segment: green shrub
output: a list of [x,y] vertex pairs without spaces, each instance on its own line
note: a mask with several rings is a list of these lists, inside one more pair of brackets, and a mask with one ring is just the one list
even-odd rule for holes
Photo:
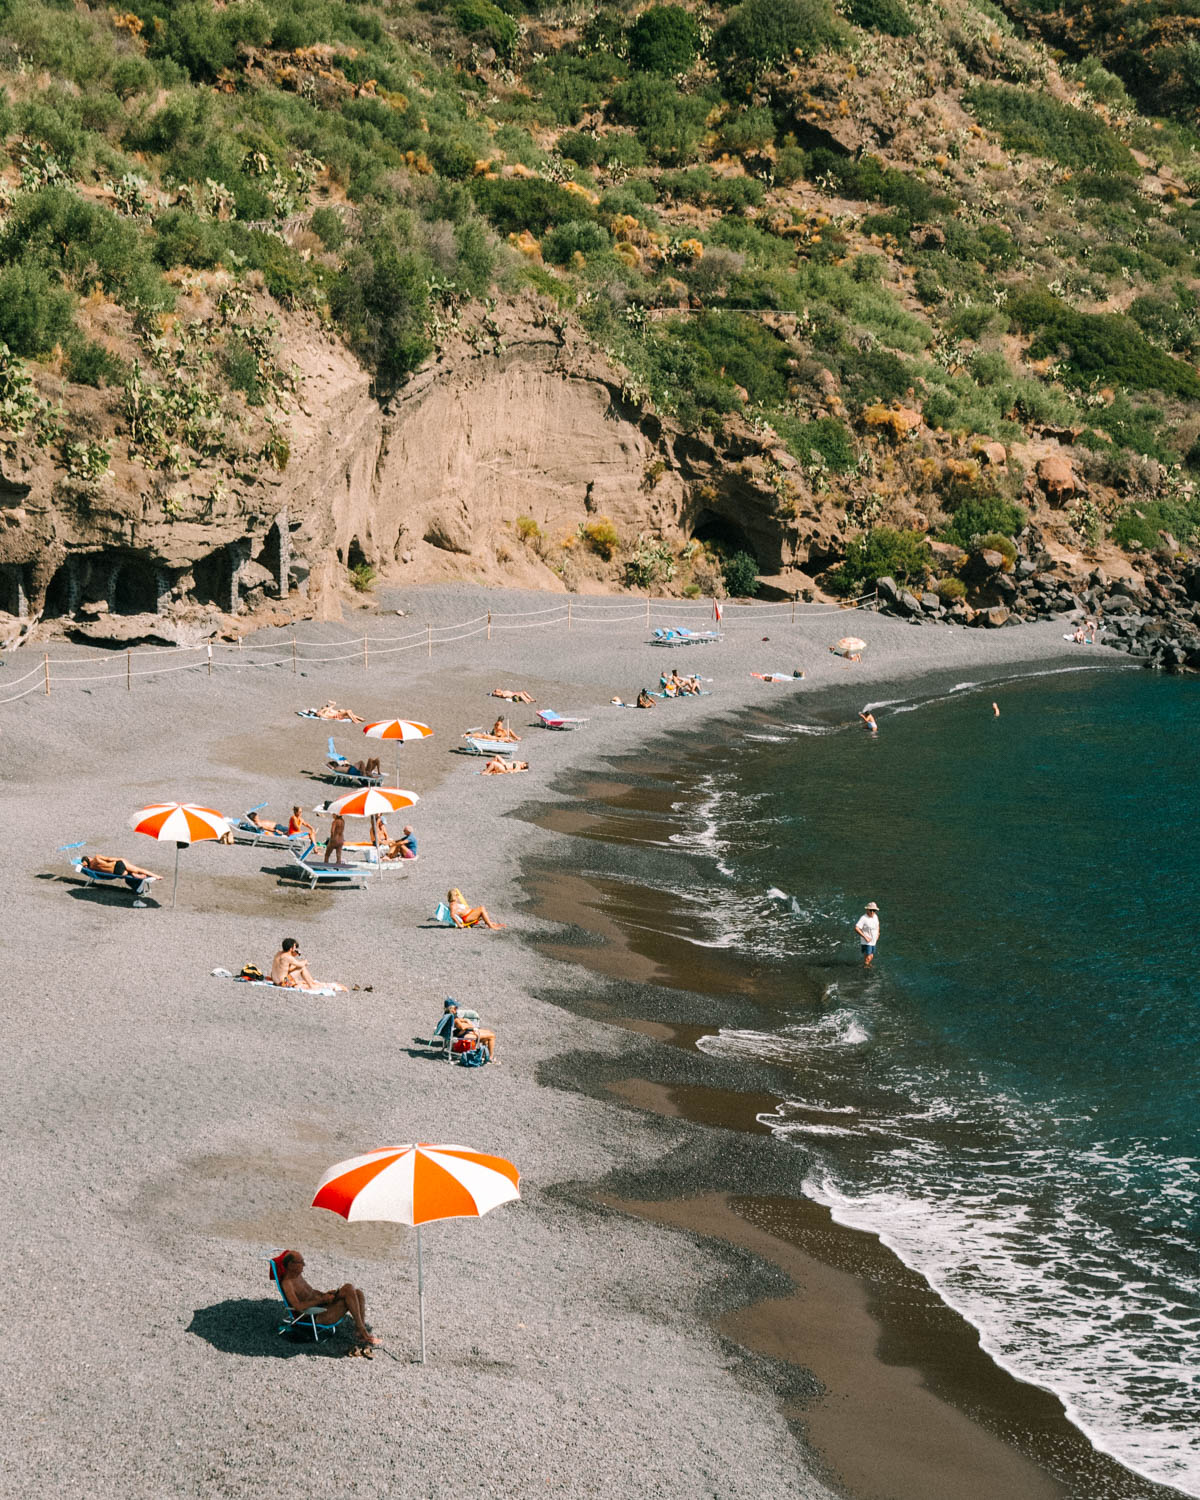
[[522,542],[533,543],[540,539],[543,534],[541,528],[534,518],[527,515],[521,515],[516,518],[515,527],[517,535]]
[[803,466],[810,467],[818,455],[827,470],[836,474],[843,474],[855,468],[857,458],[852,435],[844,423],[833,417],[824,417],[805,422],[781,415],[771,415],[772,423],[792,454]]
[[721,570],[727,592],[733,597],[754,597],[759,590],[758,567],[757,559],[745,551],[738,551],[722,560]]
[[599,164],[603,155],[603,146],[601,140],[593,134],[569,130],[559,137],[556,148],[562,156],[582,167],[589,168]]
[[514,52],[518,36],[518,30],[515,21],[489,0],[460,0],[451,8],[451,14],[458,29],[465,34],[484,40],[500,54],[509,57]]
[[72,326],[74,297],[54,281],[43,266],[33,261],[18,261],[0,268],[0,340],[16,355],[31,357],[46,354],[67,335]]
[[698,22],[688,11],[677,5],[658,4],[642,12],[628,32],[628,55],[635,69],[667,75],[683,74],[692,66],[699,52],[701,37]]
[[851,23],[863,29],[875,30],[895,37],[907,37],[917,30],[910,14],[900,0],[848,0],[843,13]]
[[948,212],[954,208],[953,201],[945,195],[933,191],[917,174],[887,167],[875,156],[853,159],[821,146],[810,154],[809,175],[814,178],[827,176],[848,196],[864,200],[877,200],[903,211],[896,224],[905,233],[914,224]]
[[1011,571],[1015,564],[1017,557],[1017,549],[1010,537],[994,532],[982,536],[976,539],[974,550],[979,551],[991,551],[999,553],[1004,559],[1004,572]]
[[528,230],[539,238],[551,224],[580,220],[592,212],[587,200],[579,194],[568,192],[560,185],[537,178],[496,179],[480,177],[471,181],[470,188],[480,209],[502,234]]
[[959,578],[951,576],[938,580],[936,584],[936,591],[943,605],[948,605],[965,597],[967,591],[965,583]]
[[1034,335],[1029,352],[1035,358],[1048,356],[1064,360],[1066,377],[1079,386],[1097,380],[1119,384],[1134,390],[1157,390],[1169,395],[1200,398],[1200,379],[1190,366],[1168,355],[1149,341],[1131,319],[1117,314],[1086,314],[1077,311],[1044,289],[1034,289],[1010,298],[1006,309],[1015,326]]
[[712,57],[723,80],[733,84],[753,78],[790,58],[794,53],[806,58],[828,47],[841,47],[845,42],[846,32],[826,0],[746,0],[729,13],[726,23],[714,34],[711,46]]
[[774,140],[776,131],[774,118],[769,110],[759,105],[735,113],[725,121],[720,130],[720,142],[725,149],[736,154],[760,151]]
[[899,357],[887,350],[875,349],[863,353],[852,351],[843,356],[839,362],[842,382],[851,399],[860,405],[878,401],[886,402],[905,396],[913,382],[913,375],[909,368]]
[[367,592],[372,589],[376,581],[377,576],[375,568],[368,562],[364,560],[349,569],[350,582],[355,590],[359,592]]
[[579,253],[586,257],[605,251],[610,247],[611,241],[608,231],[601,225],[593,220],[581,220],[575,219],[553,229],[545,236],[542,247],[545,259],[554,264],[565,265],[570,263],[574,254]]
[[1101,173],[1136,172],[1136,167],[1129,150],[1106,124],[1085,109],[1063,103],[1045,91],[984,83],[965,91],[963,101],[981,123],[998,134],[1007,150],[1044,157],[1071,168],[1088,168]]
[[641,142],[652,159],[669,164],[687,161],[694,155],[702,136],[711,104],[703,98],[681,93],[670,80],[654,73],[640,73],[614,90],[610,106],[613,118],[634,127]]
[[225,225],[183,209],[171,209],[160,215],[154,222],[155,241],[154,257],[163,268],[183,266],[199,269],[210,268],[219,262],[228,244],[228,233]]
[[1183,504],[1153,501],[1126,509],[1116,518],[1111,531],[1111,539],[1121,548],[1141,547],[1152,551],[1161,545],[1159,530],[1166,530],[1182,542],[1191,541],[1200,530],[1200,503],[1194,500]]
[[601,51],[582,56],[563,51],[535,64],[525,72],[523,80],[533,96],[527,110],[533,117],[547,123],[577,125],[584,111],[596,108],[611,96],[614,86],[627,76],[628,68],[613,52]]
[[426,327],[429,310],[429,262],[382,233],[352,250],[330,288],[330,309],[354,351],[376,372],[378,383],[385,390],[395,387],[433,351]]
[[95,387],[122,384],[125,378],[126,368],[122,361],[97,342],[79,336],[70,340],[67,345],[65,373],[71,381]]
[[1023,508],[997,496],[969,496],[958,503],[953,512],[950,522],[941,532],[941,539],[959,545],[968,551],[979,545],[979,538],[999,534],[1007,538],[1014,536],[1027,524],[1028,514]]
[[263,5],[256,3],[235,4],[218,10],[207,0],[183,0],[183,2],[162,7],[168,15],[145,14],[142,18],[150,23],[145,32],[150,57],[168,57],[183,67],[193,79],[212,82],[222,70],[234,66],[240,45],[264,46],[271,38],[272,19]]
[[589,548],[604,560],[611,560],[620,543],[619,535],[611,521],[603,517],[594,522],[582,523],[579,528],[579,534]]
[[851,538],[847,545],[845,560],[830,578],[830,590],[844,597],[856,596],[869,590],[880,577],[890,576],[902,585],[921,580],[930,565],[932,556],[925,534],[919,530],[900,531],[884,527],[877,527],[863,535]]
[[312,213],[309,226],[313,233],[320,239],[326,250],[335,251],[340,248],[346,238],[346,229],[341,215],[331,207],[319,207]]

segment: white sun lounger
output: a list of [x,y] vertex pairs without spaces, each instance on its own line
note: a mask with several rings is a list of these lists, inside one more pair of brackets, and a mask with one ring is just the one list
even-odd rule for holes
[[303,848],[310,836],[302,831],[294,835],[272,833],[257,827],[250,819],[249,813],[261,811],[268,804],[264,803],[252,808],[241,819],[230,819],[230,825],[234,843],[239,845],[272,849]]
[[466,731],[463,736],[465,744],[461,747],[462,752],[478,756],[489,756],[493,755],[508,756],[514,752],[515,747],[512,742],[496,739],[481,731]]

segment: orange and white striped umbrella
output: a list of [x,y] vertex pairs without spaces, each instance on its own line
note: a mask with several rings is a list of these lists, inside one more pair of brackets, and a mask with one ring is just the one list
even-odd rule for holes
[[174,842],[176,846],[174,877],[172,895],[172,908],[176,906],[180,847],[201,841],[218,839],[231,832],[227,820],[216,810],[189,804],[167,803],[152,805],[141,810],[130,819],[130,825],[135,831],[160,841]]
[[425,1363],[425,1338],[421,1225],[434,1221],[462,1217],[477,1217],[506,1202],[519,1198],[520,1175],[516,1167],[505,1159],[454,1145],[439,1145],[425,1142],[375,1150],[334,1165],[323,1175],[311,1205],[330,1210],[348,1220],[383,1220],[416,1226],[421,1359]]
[[399,775],[399,753],[401,744],[430,737],[433,733],[432,727],[419,722],[396,719],[384,721],[377,721],[364,725],[363,732],[366,736],[378,739],[387,739],[395,741],[395,770],[397,780]]
[[433,735],[432,727],[419,722],[393,719],[386,721],[377,721],[363,725],[363,735],[378,739],[388,739],[406,742],[422,739]]
[[145,807],[130,819],[130,825],[135,831],[159,840],[187,844],[221,837],[231,829],[223,815],[213,809],[174,802]]
[[328,804],[325,811],[330,815],[369,817],[383,814],[415,805],[420,799],[415,792],[400,789],[369,787],[350,793]]

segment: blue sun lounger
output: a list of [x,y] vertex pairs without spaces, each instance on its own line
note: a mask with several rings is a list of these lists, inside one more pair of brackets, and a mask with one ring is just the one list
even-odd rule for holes
[[716,631],[696,632],[683,628],[654,629],[653,638],[648,644],[667,647],[714,643],[723,640],[723,635]]
[[589,722],[587,718],[571,717],[566,717],[551,709],[538,711],[537,717],[544,727],[555,730],[575,730]]
[[141,898],[147,895],[151,881],[159,877],[138,877],[94,870],[83,864],[83,855],[72,851],[82,851],[86,846],[86,840],[59,847],[59,852],[68,852],[72,869],[91,885],[101,889],[107,888],[117,892],[122,891],[132,893],[135,898],[131,904],[135,907],[144,907],[147,903]]
[[268,804],[264,803],[251,808],[242,818],[229,820],[234,843],[239,845],[278,849],[302,847],[311,837],[303,831],[293,835],[283,833],[272,833],[260,828],[250,820],[250,814],[260,811]]
[[366,863],[357,863],[353,865],[339,865],[311,860],[307,857],[316,852],[316,846],[310,842],[303,852],[293,847],[289,850],[297,869],[308,881],[311,889],[325,888],[334,889],[363,889],[365,877],[378,873],[378,866]]
[[350,761],[337,750],[331,734],[328,738],[328,759],[330,763],[327,767],[324,774],[335,783],[355,787],[377,786],[382,784],[382,776],[365,776],[356,770]]
[[317,1317],[325,1315],[326,1311],[324,1307],[311,1308],[299,1313],[292,1308],[284,1292],[274,1258],[268,1258],[271,1279],[285,1305],[286,1312],[278,1330],[279,1335],[295,1331],[311,1332],[314,1341],[319,1343],[322,1331],[332,1335],[350,1316],[349,1311],[333,1324],[317,1323]]

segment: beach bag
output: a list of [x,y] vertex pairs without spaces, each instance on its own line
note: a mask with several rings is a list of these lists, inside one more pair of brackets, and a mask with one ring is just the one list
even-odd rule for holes
[[262,980],[266,977],[256,965],[248,964],[242,968],[237,977],[242,980],[251,980],[258,981]]
[[477,1044],[468,1051],[461,1054],[459,1060],[464,1067],[481,1067],[488,1061],[488,1054],[483,1046]]

